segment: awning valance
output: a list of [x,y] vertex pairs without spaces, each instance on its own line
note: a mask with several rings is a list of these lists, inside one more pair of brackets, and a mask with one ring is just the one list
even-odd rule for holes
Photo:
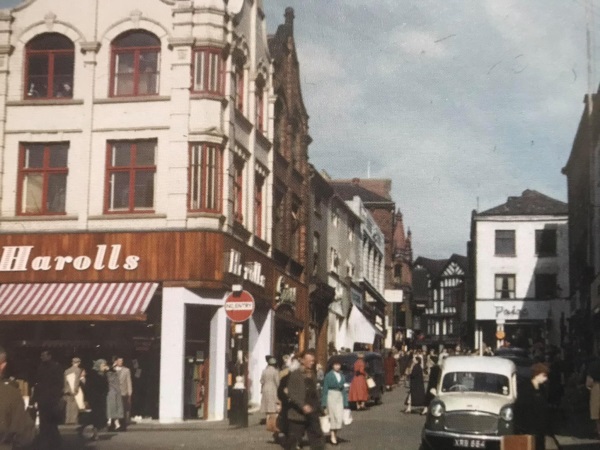
[[[382,334],[364,315],[359,309],[354,306],[351,311],[347,321],[347,341],[352,341],[352,344],[356,343],[373,344],[377,335],[382,336]],[[349,348],[353,348],[353,345],[348,345]]]
[[31,321],[58,320],[145,320],[145,312],[159,284],[145,281],[137,283],[57,283],[5,284],[0,286],[0,320],[27,320]]

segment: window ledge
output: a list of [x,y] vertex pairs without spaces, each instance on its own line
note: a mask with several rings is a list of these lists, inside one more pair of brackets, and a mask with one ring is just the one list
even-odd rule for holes
[[225,220],[225,216],[221,213],[206,212],[202,212],[196,211],[198,212],[188,212],[187,214],[187,218],[212,218],[217,219],[222,222]]
[[494,254],[495,257],[499,257],[514,258],[518,255],[514,254]]
[[223,103],[227,101],[224,95],[220,94],[213,93],[199,92],[192,92],[190,95],[190,99],[193,100],[199,100],[206,99],[219,101]]
[[163,219],[167,218],[167,214],[143,213],[112,213],[110,214],[89,216],[87,220],[120,220],[127,219],[125,220],[134,219]]
[[125,103],[152,102],[163,101],[170,101],[170,96],[163,96],[154,95],[150,96],[139,96],[117,97],[113,97],[98,99],[94,99],[94,104],[102,104]]
[[23,215],[21,216],[0,217],[0,222],[22,222],[29,221],[33,222],[38,221],[71,221],[78,220],[78,216],[72,215]]
[[52,98],[50,99],[35,99],[25,100],[11,101],[7,101],[6,106],[47,106],[70,105],[83,105],[85,100],[79,99],[62,99]]

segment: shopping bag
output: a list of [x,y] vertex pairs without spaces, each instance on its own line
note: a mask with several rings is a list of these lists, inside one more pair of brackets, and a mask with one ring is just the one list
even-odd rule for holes
[[272,432],[278,432],[279,430],[277,426],[277,424],[278,414],[268,414],[266,420],[266,427],[267,431]]
[[343,414],[343,424],[345,425],[349,425],[353,422],[353,418],[350,409],[344,409]]
[[323,415],[325,416],[320,416],[319,421],[320,419],[320,424],[322,433],[329,433],[331,429],[330,420],[328,415]]
[[501,444],[501,450],[531,450],[535,449],[535,443],[534,436],[530,435],[507,435],[502,437]]
[[376,387],[376,384],[373,378],[369,377],[367,377],[366,382],[369,389],[371,389]]

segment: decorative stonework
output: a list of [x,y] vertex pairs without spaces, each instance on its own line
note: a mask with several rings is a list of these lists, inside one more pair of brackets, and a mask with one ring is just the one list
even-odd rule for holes
[[81,50],[85,53],[91,52],[96,54],[99,50],[101,45],[100,42],[96,41],[90,41],[88,42],[83,42],[80,44],[81,48]]
[[50,32],[53,28],[57,18],[56,14],[52,12],[48,12],[44,17],[44,20],[47,28]]
[[134,27],[139,28],[140,19],[141,19],[143,13],[139,10],[136,9],[136,10],[131,11],[130,15],[130,19],[134,26]]

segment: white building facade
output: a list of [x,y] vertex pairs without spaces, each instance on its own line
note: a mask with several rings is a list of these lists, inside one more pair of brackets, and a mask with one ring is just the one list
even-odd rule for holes
[[[146,326],[161,331],[151,339],[159,343],[158,418],[164,422],[176,422],[191,416],[186,412],[194,370],[203,370],[204,385],[191,388],[202,391],[204,418],[218,420],[226,418],[229,364],[236,359],[238,373],[245,373],[251,404],[260,401],[260,374],[273,344],[273,301],[281,278],[270,259],[273,156],[271,150],[273,116],[272,67],[261,0],[77,0],[28,0],[13,9],[0,11],[0,232],[14,244],[5,253],[25,247],[36,253],[35,240],[47,255],[14,278],[16,253],[7,256],[0,283],[97,284],[113,281],[124,289],[131,281],[152,282],[147,304],[156,306],[158,319]],[[241,284],[256,297],[255,315],[241,328],[232,329],[223,305],[234,284]],[[48,264],[60,255],[86,251],[108,245],[131,253],[133,263],[118,269],[114,260],[109,274],[102,263],[91,265],[88,258],[61,258],[62,272]],[[231,335],[245,342],[238,350],[230,348]],[[83,314],[76,318],[53,317],[57,320],[92,320]],[[35,317],[36,327],[45,331],[44,317]],[[113,315],[104,312],[94,317],[104,320]],[[106,335],[116,332],[106,323]],[[157,233],[155,240],[147,240],[148,233]],[[286,279],[286,285],[293,289],[295,281]],[[97,297],[98,304],[109,300]]]
[[566,321],[569,317],[568,236],[567,204],[528,189],[520,197],[510,197],[505,204],[480,213],[473,213],[471,228],[472,247],[474,252],[475,312],[475,347],[481,349],[486,345],[494,347],[502,345],[507,341],[514,346],[528,347],[540,341],[559,346],[564,338]]

